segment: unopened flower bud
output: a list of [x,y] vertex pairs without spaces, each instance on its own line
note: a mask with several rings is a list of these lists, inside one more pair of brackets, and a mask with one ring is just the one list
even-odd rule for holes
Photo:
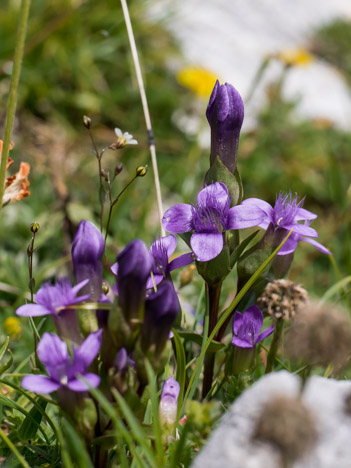
[[91,119],[87,116],[83,116],[83,125],[88,129],[90,129],[91,125]]
[[189,265],[186,269],[184,269],[180,276],[180,288],[181,288],[191,283],[192,279],[193,279],[194,273],[196,269],[195,265],[191,264],[193,265]]
[[32,233],[37,233],[39,231],[40,227],[39,223],[35,222],[30,225],[30,229]]
[[148,170],[148,166],[139,166],[136,170],[136,175],[139,177],[144,177],[146,174]]
[[102,293],[106,295],[108,294],[109,290],[109,285],[105,282],[103,282],[102,287]]
[[162,390],[160,403],[159,410],[160,419],[162,425],[172,425],[176,422],[177,410],[178,398],[180,390],[180,385],[173,377],[169,377],[164,383]]
[[233,174],[236,168],[237,152],[241,127],[243,122],[244,114],[244,105],[241,97],[237,90],[232,85],[227,83],[220,85],[218,79],[211,94],[206,114],[211,130],[211,148],[210,165],[212,166],[218,156],[225,167]]
[[115,176],[119,175],[122,171],[123,169],[123,165],[124,164],[120,163],[115,167],[114,174]]

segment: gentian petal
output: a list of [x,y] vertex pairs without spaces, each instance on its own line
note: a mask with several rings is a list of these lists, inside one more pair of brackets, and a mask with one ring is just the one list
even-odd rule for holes
[[150,250],[151,255],[153,255],[153,248],[158,249],[160,245],[166,250],[168,258],[172,255],[176,248],[177,242],[176,237],[172,234],[158,239],[151,245]]
[[238,331],[241,326],[243,322],[243,316],[241,312],[237,311],[235,311],[233,322],[233,331],[234,335],[237,335]]
[[40,375],[28,375],[24,376],[21,383],[22,387],[32,392],[46,394],[51,393],[57,390],[61,387],[61,384],[57,382],[46,376]]
[[261,341],[271,334],[274,330],[274,326],[271,326],[269,327],[259,335],[258,336],[255,340],[255,345],[259,342]]
[[165,276],[157,274],[153,274],[153,279],[150,274],[150,276],[147,281],[146,284],[146,289],[151,289],[154,287],[154,283],[156,286],[161,283]]
[[38,304],[25,304],[17,309],[16,311],[16,315],[23,316],[41,316],[49,314],[52,312],[43,306]]
[[309,238],[302,237],[300,240],[304,242],[308,243],[314,246],[321,252],[327,255],[331,255],[331,252],[324,246],[318,242],[313,239]]
[[[86,383],[81,380],[77,378],[68,381],[67,386],[70,390],[74,391],[79,392],[89,391],[89,388]],[[89,383],[91,387],[96,388],[100,383],[101,378],[97,375],[92,373],[84,373],[86,374],[82,374],[82,377]]]
[[198,261],[204,262],[212,259],[218,256],[221,252],[223,248],[223,234],[219,233],[193,233],[190,240],[191,247]]
[[313,237],[318,237],[318,234],[316,230],[307,225],[303,224],[294,224],[282,225],[281,227],[288,230],[289,232],[291,229],[296,233],[304,236]]
[[172,260],[169,264],[169,271],[172,271],[176,269],[187,265],[193,262],[194,261],[193,254],[190,252],[179,256]]
[[215,199],[217,204],[220,209],[224,209],[228,206],[229,207],[230,200],[227,188],[222,182],[216,182],[212,184],[207,186],[199,192],[197,198],[199,207],[207,207],[209,200]]
[[87,278],[76,285],[72,287],[72,293],[75,297],[81,289],[86,285],[88,284],[90,280]]
[[245,205],[241,204],[233,207],[228,211],[227,225],[225,226],[226,230],[241,229],[260,225],[263,222],[267,220],[267,214],[260,208],[253,204],[249,204]]
[[62,375],[60,375],[64,370],[64,368],[70,364],[70,359],[66,343],[57,336],[53,334],[47,333],[45,332],[42,336],[37,349],[39,358],[46,368],[49,374],[53,377],[59,381]]
[[192,214],[192,207],[188,204],[181,203],[173,206],[166,211],[162,219],[162,224],[165,229],[169,232],[174,233],[181,233],[188,232],[192,230],[191,224]]
[[314,213],[310,212],[310,211],[303,208],[297,208],[295,218],[296,221],[305,220],[312,220],[317,218],[317,215]]
[[243,200],[242,205],[249,205],[254,206],[261,209],[266,213],[269,218],[271,223],[273,216],[273,209],[271,205],[265,201],[257,198],[248,198],[250,199]]
[[113,264],[110,269],[111,269],[112,273],[117,276],[118,274],[118,264],[117,262]]
[[100,349],[102,340],[102,328],[96,332],[90,334],[83,342],[78,349],[74,349],[74,362],[73,366],[74,368],[78,367],[80,373],[83,373],[89,366],[93,361],[97,355]]
[[291,253],[294,252],[301,238],[301,236],[292,232],[290,236],[286,241],[283,246],[280,250],[277,255],[286,255]]
[[245,340],[240,338],[241,337],[234,336],[232,340],[232,344],[238,347],[245,348],[253,348],[253,344]]
[[244,315],[244,321],[250,320],[254,328],[254,336],[258,335],[262,327],[263,323],[263,314],[257,305],[252,305],[245,310]]

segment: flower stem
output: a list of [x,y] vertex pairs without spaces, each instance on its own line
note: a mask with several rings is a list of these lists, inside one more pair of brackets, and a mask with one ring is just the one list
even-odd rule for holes
[[136,174],[126,185],[116,197],[112,202],[111,192],[111,188],[109,186],[109,192],[110,204],[106,228],[105,239],[105,244],[106,242],[109,230],[110,221],[111,221],[112,212],[113,208],[118,201],[121,196],[127,189],[135,180],[138,176],[138,174]]
[[[214,329],[217,323],[219,305],[222,283],[215,285],[210,285],[206,283],[206,290],[208,295],[209,303],[209,327],[208,334],[210,335]],[[204,375],[202,393],[202,398],[205,398],[208,393],[211,389],[212,385],[214,371],[215,355],[214,353],[207,353],[205,358],[204,367]]]
[[18,87],[26,35],[30,4],[30,0],[22,0],[20,10],[18,25],[16,42],[10,88],[7,107],[7,111],[1,159],[0,168],[0,214],[1,216],[3,194],[4,194],[6,171],[8,157],[11,140],[12,131],[16,108]]
[[267,363],[265,372],[266,374],[272,371],[279,344],[282,333],[284,322],[283,318],[278,318],[275,326],[274,333],[270,349],[267,358]]
[[[37,230],[31,228],[32,236],[31,241],[27,248],[28,264],[29,282],[29,286],[31,299],[31,303],[35,302],[34,301],[34,296],[35,280],[33,276],[33,257],[34,249],[35,237]],[[37,351],[37,342],[38,340],[34,322],[32,318],[30,318],[30,322],[33,332],[34,353],[35,359],[35,365],[37,369],[39,367],[39,363]],[[34,226],[34,222],[32,226]]]

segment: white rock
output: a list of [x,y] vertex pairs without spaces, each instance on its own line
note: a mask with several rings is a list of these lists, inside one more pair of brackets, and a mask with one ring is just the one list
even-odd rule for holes
[[[281,468],[281,458],[278,450],[269,444],[252,441],[256,418],[264,404],[277,396],[298,396],[300,389],[300,377],[283,371],[270,374],[262,378],[239,397],[225,415],[205,446],[192,464],[192,468],[211,468],[215,467],[226,468]],[[347,415],[344,410],[345,397],[351,392],[351,381],[339,381],[315,376],[309,379],[304,391],[302,400],[304,404],[311,412],[315,418],[318,434],[318,439],[316,444],[309,454],[294,463],[292,468],[351,468],[351,416]]]

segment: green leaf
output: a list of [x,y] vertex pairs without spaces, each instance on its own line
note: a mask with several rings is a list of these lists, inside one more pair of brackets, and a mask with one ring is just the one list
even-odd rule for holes
[[230,257],[230,267],[232,268],[236,262],[237,262],[244,251],[251,241],[252,241],[259,231],[257,230],[242,241],[236,249],[232,253]]
[[9,343],[9,337],[7,336],[3,345],[1,346],[0,351],[0,362],[3,357],[5,353]]
[[[178,331],[179,336],[185,340],[187,341],[191,341],[201,346],[203,340],[203,336],[198,334],[194,332],[182,331]],[[208,348],[208,352],[217,352],[224,348],[225,346],[224,344],[213,340],[209,346]]]
[[64,419],[62,424],[63,430],[63,434],[71,455],[75,462],[78,468],[93,468],[92,462],[88,453],[84,442],[73,427],[68,421],[67,419]]
[[180,386],[180,391],[178,399],[178,408],[180,411],[180,406],[181,406],[184,394],[185,387],[186,371],[186,358],[184,348],[178,330],[172,329],[173,334],[173,338],[176,351],[176,358],[177,366],[176,379]]
[[[24,420],[18,431],[18,435],[21,440],[29,440],[34,439],[39,428],[43,417],[43,412],[39,411],[38,407],[33,406]],[[37,398],[37,402],[40,407],[44,412],[48,403],[41,398]]]
[[145,359],[145,363],[149,384],[151,405],[152,415],[152,421],[153,433],[155,440],[155,444],[158,464],[157,466],[161,467],[165,466],[164,461],[164,453],[162,439],[162,434],[159,416],[159,400],[157,395],[156,376],[149,361]]

